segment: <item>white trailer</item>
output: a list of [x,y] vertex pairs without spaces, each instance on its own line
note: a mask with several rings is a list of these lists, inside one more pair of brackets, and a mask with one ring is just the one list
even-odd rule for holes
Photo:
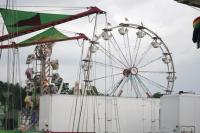
[[179,94],[175,95],[164,96],[161,98],[161,102],[160,121],[160,129],[161,133],[200,133],[200,95],[186,94]]
[[54,132],[88,132],[105,133],[105,131],[108,133],[159,133],[159,104],[160,103],[159,99],[138,98],[118,97],[91,96],[85,96],[63,95],[47,95],[40,97],[40,112],[39,129],[42,130]]

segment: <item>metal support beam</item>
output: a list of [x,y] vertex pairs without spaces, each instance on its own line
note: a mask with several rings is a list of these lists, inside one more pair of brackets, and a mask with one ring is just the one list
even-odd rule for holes
[[47,45],[51,43],[63,41],[74,40],[83,39],[88,40],[88,38],[83,34],[79,34],[79,36],[72,37],[66,38],[68,39],[53,40],[47,41],[49,40],[45,41],[35,42],[31,43],[17,44],[14,42],[12,44],[4,45],[0,45],[0,49],[4,49],[13,48],[23,47],[35,45],[42,44],[47,44]]

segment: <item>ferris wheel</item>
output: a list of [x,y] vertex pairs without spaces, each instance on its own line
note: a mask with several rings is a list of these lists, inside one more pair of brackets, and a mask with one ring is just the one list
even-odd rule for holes
[[122,23],[116,26],[111,26],[103,30],[100,35],[96,35],[90,43],[87,53],[86,57],[83,61],[82,67],[84,71],[84,77],[85,87],[91,90],[94,88],[98,91],[99,95],[119,96],[142,97],[151,97],[155,93],[159,92],[163,94],[170,94],[173,92],[174,82],[176,78],[173,60],[170,52],[168,48],[161,38],[157,34],[151,30],[147,28],[142,25]]

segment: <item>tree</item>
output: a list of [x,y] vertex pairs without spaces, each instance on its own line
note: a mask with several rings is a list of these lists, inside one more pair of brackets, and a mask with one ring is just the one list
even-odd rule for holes
[[14,109],[20,110],[21,109],[21,105],[22,103],[24,107],[24,103],[23,100],[25,97],[26,93],[24,89],[25,88],[23,88],[18,84],[20,83],[12,84],[5,83],[1,81],[0,82],[0,101],[2,104],[3,105],[9,104],[13,101],[9,101],[9,103],[6,103],[8,101],[6,101],[8,97],[8,86],[9,88],[9,96],[10,94],[9,98],[13,97],[11,98],[13,98]]
[[152,98],[159,98],[163,96],[164,95],[159,92],[157,92],[153,94]]

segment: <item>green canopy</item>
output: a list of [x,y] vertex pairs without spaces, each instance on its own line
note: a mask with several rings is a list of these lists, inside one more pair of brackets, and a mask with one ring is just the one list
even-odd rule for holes
[[54,42],[64,40],[68,40],[66,39],[70,38],[60,32],[56,29],[53,27],[45,31],[30,38],[26,40],[19,43],[19,48],[21,44],[21,46],[27,46],[33,44],[45,42]]
[[32,37],[19,43],[12,42],[14,43],[6,45],[2,45],[1,44],[0,49],[4,49],[18,47],[24,47],[39,44],[45,44],[47,45],[55,42],[71,40],[85,39],[88,40],[88,39],[85,35],[80,33],[76,36],[69,37],[63,34],[53,27],[47,30]]
[[33,12],[23,11],[7,9],[0,8],[0,12],[3,18],[5,24],[8,31],[8,33],[14,33],[22,31],[32,29],[30,28],[36,27],[40,25],[43,25],[49,23],[53,21],[59,20],[70,17],[71,15],[54,14],[42,13]]

